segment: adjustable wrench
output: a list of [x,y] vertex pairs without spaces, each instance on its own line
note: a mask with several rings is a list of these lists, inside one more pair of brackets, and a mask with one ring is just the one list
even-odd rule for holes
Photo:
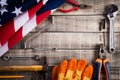
[[110,25],[109,32],[109,51],[110,53],[114,53],[115,52],[114,41],[114,21],[116,16],[118,12],[118,8],[117,5],[113,4],[107,7],[107,16],[109,20]]

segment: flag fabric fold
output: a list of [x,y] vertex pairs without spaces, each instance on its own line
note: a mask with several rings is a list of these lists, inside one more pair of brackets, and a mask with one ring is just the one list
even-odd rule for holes
[[46,18],[55,10],[57,9],[55,8],[57,8],[65,2],[65,0],[49,0],[47,1],[45,0],[46,4],[43,5],[42,8],[41,8],[32,16],[31,17],[25,24],[20,27],[18,28],[20,29],[15,30],[17,31],[13,33],[15,34],[11,34],[13,35],[7,39],[4,43],[0,44],[1,45],[0,50],[0,56],[1,56],[5,53],[11,48],[25,36],[33,29],[39,24]]
[[[36,5],[29,9],[24,13],[21,15],[16,17],[12,20],[10,21],[6,24],[1,27],[0,28],[0,38],[1,36],[0,41],[0,43],[1,47],[4,43],[5,45],[5,43],[11,36],[15,34],[15,32],[16,32],[31,18],[42,6],[46,3],[44,1],[46,0],[44,0],[40,2]],[[5,34],[4,36],[2,35]]]

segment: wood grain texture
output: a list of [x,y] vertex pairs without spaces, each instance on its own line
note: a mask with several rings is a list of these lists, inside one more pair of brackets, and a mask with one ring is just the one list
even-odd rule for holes
[[[50,20],[47,21],[46,19],[46,25],[47,24],[50,24],[49,26],[49,29],[48,27],[47,31],[54,32],[103,32],[101,31],[100,30],[100,26],[101,28],[100,21],[101,23],[102,19],[106,19],[106,24],[104,32],[108,32],[109,26],[109,22],[105,17],[100,15],[96,16],[92,15],[94,16],[50,16],[53,17],[54,21],[54,24],[51,23],[51,24],[50,23]],[[116,32],[120,32],[120,22],[119,24],[120,20],[120,16],[118,14],[115,19],[114,30]],[[45,23],[44,23],[39,26],[37,27],[40,28],[45,24]]]
[[[0,60],[0,66],[17,65],[36,65],[43,64],[43,62],[42,57],[46,56],[47,57],[47,61],[49,66],[59,65],[62,60],[65,59],[69,60],[69,59],[73,57],[77,59],[86,59],[88,62],[88,64],[92,64],[94,65],[95,60],[98,56],[99,45],[100,43],[104,43],[107,50],[109,43],[108,45],[109,40],[108,35],[109,29],[109,25],[107,24],[105,29],[104,31],[100,31],[100,23],[102,19],[105,19],[104,15],[105,7],[108,5],[113,4],[117,4],[120,9],[120,0],[74,0],[77,1],[79,3],[84,4],[88,4],[94,6],[90,9],[79,9],[78,11],[74,11],[69,13],[62,13],[58,11],[57,11],[51,15],[52,19],[50,18],[48,18],[44,21],[36,28],[33,30],[21,41],[8,52],[4,55],[7,56],[28,56],[39,55],[41,59],[40,61],[36,61],[31,59],[27,60],[14,60],[4,61],[1,57]],[[120,53],[120,10],[119,12],[115,19],[115,27],[114,25],[115,31],[115,43],[116,53],[113,55],[110,54],[106,56],[110,59],[111,75],[111,80],[119,80],[120,78],[119,76],[120,72],[120,57],[119,59]],[[28,77],[23,80],[38,80],[39,79],[35,79],[35,76],[31,79],[31,76],[29,76],[34,74],[25,72],[23,73],[11,73],[14,74],[23,74],[27,76]],[[68,4],[64,4],[64,5],[60,7],[67,9],[73,7]],[[33,49],[23,49],[24,47],[24,41],[26,41],[26,47],[29,48],[34,48],[37,50],[35,51],[31,50]],[[38,34],[37,33],[38,32],[45,27],[48,26],[49,24],[49,27],[43,32]],[[34,34],[37,34],[37,35],[30,39]]]
[[[14,56],[12,55],[16,56],[29,56],[38,55],[42,58],[41,59],[40,61],[36,61],[31,59],[27,60],[26,61],[22,60],[19,59],[15,61],[15,60],[4,61],[2,57],[0,60],[1,66],[13,65],[26,65],[26,66],[29,65],[34,65],[38,64],[42,65],[43,64],[42,57],[46,56],[47,58],[47,62],[49,66],[52,66],[57,65],[64,59],[69,60],[74,57],[75,58],[78,60],[81,59],[86,59],[88,62],[88,64],[94,64],[94,63],[96,59],[97,58],[99,57],[98,52],[99,54],[99,50],[43,50],[39,49],[36,51],[34,51],[30,49],[26,50],[18,49],[16,50],[11,50],[4,56]],[[108,58],[110,59],[110,66],[113,67],[118,66],[118,68],[120,63],[119,61],[120,59],[119,58],[120,54],[119,53],[115,53],[117,54],[115,55],[108,54],[107,57]],[[20,63],[15,62],[17,61]],[[120,52],[120,50],[117,51]],[[16,54],[17,53],[19,54]],[[23,54],[24,52],[24,55]],[[30,54],[32,55],[29,55]],[[26,63],[27,61],[27,64]],[[5,64],[6,62],[6,65]]]
[[56,48],[65,49],[63,48],[70,49],[86,49],[84,48],[92,49],[92,48],[94,49],[96,45],[101,43],[102,41],[103,43],[103,38],[102,40],[103,34],[101,33],[83,33],[85,34],[81,33],[56,33],[49,32],[45,33],[42,33],[37,36],[35,40],[35,37],[34,39],[27,42],[27,48],[32,48],[30,47],[35,48],[33,47],[38,48]]
[[[51,15],[95,15],[104,14],[105,12],[105,7],[111,4],[115,4],[118,5],[119,9],[120,7],[120,0],[75,0],[80,4],[86,4],[94,6],[93,7],[89,9],[79,9],[78,11],[74,11],[69,13],[63,13],[58,11]],[[73,6],[66,4],[61,7],[65,9],[69,9]],[[118,13],[119,15],[120,13],[120,12]]]
[[[77,59],[87,59],[89,64],[90,62],[91,64],[91,60],[94,61],[95,57],[95,53],[94,50],[57,50],[53,51],[49,50],[39,50],[35,52],[34,52],[31,50],[22,50],[18,49],[20,50],[12,50],[7,53],[6,56],[13,56],[11,55],[18,56],[23,56],[23,54],[15,54],[18,53],[25,53],[24,56],[38,55],[42,57],[45,56],[47,57],[47,61],[49,65],[50,66],[54,66],[55,64],[59,64],[63,59],[67,59],[68,61],[71,57],[75,57]],[[9,65],[26,65],[26,62],[30,61],[28,62],[30,63],[27,63],[27,65],[30,64],[28,65],[32,65],[36,63],[36,64],[40,63],[38,64],[42,64],[41,60],[40,62],[32,60],[26,60],[25,62],[22,60],[16,60],[18,61],[22,61],[22,63],[15,63],[17,62],[13,60],[9,60],[9,61],[6,62],[9,63],[13,63],[11,64],[6,64]],[[5,62],[2,58],[0,61],[1,65],[4,65],[4,61]],[[84,57],[88,55],[90,57]],[[93,53],[94,55],[92,55]],[[32,55],[29,55],[30,54]]]

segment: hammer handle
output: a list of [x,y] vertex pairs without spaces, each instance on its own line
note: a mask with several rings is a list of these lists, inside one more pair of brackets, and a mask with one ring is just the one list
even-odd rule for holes
[[43,66],[39,65],[34,65],[32,66],[0,66],[0,71],[42,71],[43,70]]
[[26,76],[19,76],[13,75],[15,76],[0,76],[0,79],[14,79],[19,78],[17,79],[21,78],[24,78]]

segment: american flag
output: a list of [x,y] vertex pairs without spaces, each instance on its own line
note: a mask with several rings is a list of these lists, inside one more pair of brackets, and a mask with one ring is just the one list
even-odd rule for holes
[[0,23],[1,25],[5,24],[7,22],[17,16],[23,13],[30,8],[36,5],[36,4],[40,2],[40,0],[24,0],[26,1],[18,0],[1,0],[0,3],[1,4],[0,8],[1,6],[0,13],[1,11],[0,20],[1,18]]
[[19,0],[1,0],[0,3],[0,56],[1,56],[5,53],[11,48],[18,42],[26,35],[46,18],[54,11],[56,10],[56,8],[63,4],[66,1],[64,0],[24,0],[26,1],[22,0],[21,1]]

